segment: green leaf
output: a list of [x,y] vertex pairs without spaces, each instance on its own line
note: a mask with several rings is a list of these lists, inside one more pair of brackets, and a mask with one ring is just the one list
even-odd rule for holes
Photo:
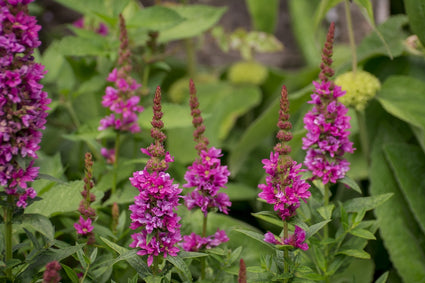
[[188,258],[188,259],[192,258],[196,258],[205,257],[209,255],[205,253],[196,252],[192,252],[180,251],[179,253],[179,257],[183,258],[184,259]]
[[317,210],[319,213],[323,218],[323,219],[327,220],[331,219],[333,210],[335,207],[335,205],[333,204],[329,204],[329,205],[318,208]]
[[64,264],[61,264],[62,268],[66,271],[65,272],[70,280],[74,283],[78,283],[79,281],[79,279],[77,275],[73,269],[68,266]]
[[192,276],[188,266],[183,260],[183,259],[178,256],[167,256],[167,261],[168,261],[175,266],[174,267],[179,271],[179,274],[181,278],[184,282],[192,282]]
[[314,30],[316,30],[320,23],[324,18],[329,10],[331,9],[341,2],[346,0],[321,0],[319,6],[316,10],[314,17]]
[[342,254],[353,257],[363,259],[370,259],[370,254],[362,250],[351,249],[347,249],[345,250],[341,250],[336,254]]
[[151,6],[137,11],[128,19],[126,23],[128,28],[136,27],[148,30],[159,31],[163,31],[167,29],[171,28],[181,23],[185,19],[172,9],[166,7],[160,6]]
[[388,271],[384,273],[374,282],[377,283],[386,283],[389,275],[389,272]]
[[255,189],[242,183],[229,183],[225,186],[228,188],[221,191],[226,192],[232,202],[237,201],[250,201],[255,200],[259,192]]
[[393,173],[386,160],[384,152],[382,148],[383,144],[394,143],[403,141],[404,136],[400,134],[399,125],[401,121],[385,119],[380,125],[375,139],[374,146],[372,151],[370,173],[371,179],[370,192],[373,197],[384,193],[392,193],[395,195],[385,203],[375,209],[375,214],[379,224],[380,230],[380,234],[390,256],[391,261],[404,282],[419,282],[425,278],[425,257],[423,249],[418,239],[422,233],[416,223],[402,194],[399,189]]
[[281,228],[283,228],[283,223],[282,219],[278,218],[273,212],[269,211],[262,211],[255,213],[251,213],[253,216],[264,221],[275,225]]
[[314,13],[316,6],[316,1],[304,0],[292,0],[288,2],[291,18],[291,24],[293,28],[293,34],[294,34],[299,47],[304,56],[304,58],[309,66],[319,66],[321,57],[320,55],[321,47],[317,45],[317,32],[314,27]]
[[390,144],[384,146],[384,151],[401,190],[414,216],[424,233],[425,233],[425,212],[423,208],[425,203],[425,196],[420,188],[425,188],[425,153],[417,146],[402,144]]
[[346,176],[342,179],[340,179],[337,181],[346,185],[357,192],[361,194],[362,194],[361,188],[358,185],[354,180],[347,176]]
[[59,262],[64,259],[72,255],[82,249],[83,245],[70,246],[58,249],[52,249],[54,248],[47,249],[43,251],[32,259],[28,264],[29,264],[27,268],[16,278],[15,282],[30,282],[34,279],[41,268],[45,266],[48,262],[55,261]]
[[24,210],[28,214],[40,214],[49,217],[55,214],[63,213],[67,212],[76,211],[82,198],[80,193],[83,189],[84,184],[83,181],[73,181],[68,183],[62,184],[57,184],[44,193],[39,195],[43,199],[34,203]]
[[54,239],[54,228],[52,224],[48,218],[42,215],[38,214],[29,214],[27,213],[23,215],[22,220],[22,224],[19,224],[26,228],[31,228],[40,233],[52,242]]
[[320,222],[313,225],[309,227],[306,231],[306,239],[308,239],[314,235],[328,223],[332,220],[326,220],[321,222]]
[[110,43],[107,38],[93,32],[92,33],[90,41],[86,38],[73,36],[68,36],[64,37],[58,42],[56,47],[61,54],[65,56],[103,56],[107,55],[112,52],[116,52],[118,48],[117,43]]
[[254,29],[258,31],[262,31],[268,33],[274,33],[277,21],[278,14],[279,8],[279,0],[269,0],[265,6],[263,0],[245,0],[246,4],[251,17],[251,19]]
[[[276,98],[270,105],[247,129],[240,138],[238,143],[234,147],[230,155],[229,164],[230,170],[234,176],[237,174],[247,157],[254,148],[260,144],[277,130],[276,124],[278,120],[278,115],[280,104],[280,95],[276,95]],[[294,93],[289,95],[290,108],[292,113],[296,112],[302,105],[308,101],[312,88],[310,85]]]
[[[125,259],[142,278],[146,277],[151,274],[151,272],[145,261],[139,256],[135,253],[134,256],[128,257],[130,258],[125,258]],[[129,251],[129,249],[127,249],[114,243],[103,237],[99,238],[108,246],[115,251],[120,255],[126,255]]]
[[318,246],[315,245],[313,246],[314,258],[317,265],[322,271],[326,271],[326,261],[323,252]]
[[425,83],[412,77],[402,76],[391,76],[384,82],[380,91],[377,96],[378,100],[387,111],[398,118],[416,126],[421,128],[423,131],[425,128],[425,108],[421,106],[425,105]]
[[404,0],[404,6],[406,10],[409,20],[409,25],[412,30],[418,37],[422,44],[423,45],[425,46],[425,26],[423,20],[425,17],[425,2],[420,0]]
[[[164,129],[171,129],[192,126],[192,118],[190,112],[190,107],[176,104],[166,103],[162,103],[162,110],[164,114],[162,120],[164,123]],[[140,126],[146,129],[152,128],[151,123],[153,115],[152,107],[144,110],[139,116]],[[205,116],[202,112],[204,118],[208,119],[208,115]]]
[[238,232],[243,234],[253,239],[267,247],[271,249],[275,248],[271,244],[264,241],[264,235],[257,232],[252,231],[244,229],[234,229],[235,232]]
[[354,230],[350,230],[349,233],[355,236],[369,240],[374,240],[377,238],[374,235],[374,234],[367,230],[359,228],[355,228]]
[[366,211],[374,209],[387,201],[391,198],[393,194],[391,193],[386,193],[384,194],[376,195],[368,197],[364,197],[354,198],[344,202],[344,207],[347,212],[359,212],[363,210],[367,210]]
[[227,9],[224,7],[214,7],[203,5],[189,5],[185,6],[174,6],[170,8],[179,14],[183,18],[186,20],[182,22],[169,29],[165,30],[160,34],[159,39],[160,42],[165,42],[173,40],[188,38],[200,35],[201,34],[216,24]]
[[[385,22],[376,28],[380,33],[374,32],[369,35],[370,36],[365,37],[357,48],[357,55],[359,62],[372,57],[380,55],[388,55],[388,50],[390,51],[392,56],[395,57],[400,56],[404,50],[404,46],[403,41],[405,37],[405,34],[403,30],[403,26],[407,24],[407,17],[403,15],[397,15],[390,18]],[[387,44],[387,48],[383,43],[382,38]]]

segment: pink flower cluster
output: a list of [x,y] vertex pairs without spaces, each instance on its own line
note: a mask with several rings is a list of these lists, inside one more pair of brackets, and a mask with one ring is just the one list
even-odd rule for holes
[[114,68],[107,78],[108,81],[114,83],[115,87],[109,86],[106,89],[104,97],[103,95],[102,105],[108,108],[112,113],[101,120],[99,130],[104,130],[108,128],[112,128],[118,131],[135,133],[140,131],[140,128],[137,122],[139,113],[143,111],[143,107],[139,105],[140,97],[135,94],[137,89],[141,86],[130,75],[132,69],[130,57],[131,53],[128,43],[128,37],[124,19],[122,15],[120,15],[120,47],[118,64],[119,68]]
[[108,86],[102,101],[102,106],[109,108],[112,113],[101,120],[99,130],[104,130],[110,127],[119,131],[129,131],[132,133],[140,132],[140,128],[137,122],[138,118],[137,114],[143,111],[143,107],[139,105],[140,97],[133,94],[141,85],[136,83],[134,79],[128,77],[126,78],[122,76],[118,70],[115,67],[106,80],[115,84],[115,88],[111,86]]
[[226,234],[224,230],[221,230],[217,229],[217,232],[213,235],[206,237],[202,237],[194,233],[192,233],[188,235],[183,236],[183,241],[182,246],[185,251],[190,251],[195,252],[206,249],[210,249],[218,246],[222,243],[229,241],[229,239]]
[[295,225],[295,230],[293,234],[286,239],[280,239],[276,237],[273,233],[269,232],[268,231],[265,235],[264,241],[265,241],[272,244],[279,245],[290,245],[296,248],[299,248],[303,250],[308,250],[309,247],[308,247],[307,243],[304,243],[306,235],[305,231],[299,227]]
[[[150,173],[146,169],[135,172],[130,180],[132,185],[139,190],[139,195],[135,197],[135,202],[129,208],[131,211],[131,217],[132,222],[130,226],[131,229],[143,228],[140,232],[132,235],[133,242],[129,246],[135,248],[140,248],[139,255],[149,255],[148,260],[148,265],[152,265],[153,257],[162,254],[166,257],[167,255],[176,256],[179,249],[175,245],[181,240],[180,229],[181,224],[179,223],[180,219],[175,210],[178,205],[179,195],[182,191],[177,184],[173,184],[173,180],[168,173],[157,171]],[[149,240],[148,234],[153,234],[153,237]]]
[[279,175],[282,175],[279,170],[279,154],[276,152],[271,152],[270,159],[266,159],[262,160],[263,166],[266,172],[266,184],[259,184],[259,188],[263,191],[259,192],[259,197],[263,199],[268,203],[274,205],[274,209],[283,220],[285,220],[291,217],[295,214],[295,210],[300,206],[300,200],[306,200],[312,194],[307,190],[311,187],[303,178],[302,180],[300,173],[306,170],[301,169],[302,164],[299,164],[295,161],[291,161],[284,175],[286,179],[282,180]]
[[185,204],[189,210],[195,207],[199,207],[206,217],[209,209],[216,208],[223,213],[228,214],[228,207],[232,206],[227,194],[219,192],[220,188],[224,188],[228,180],[230,173],[226,166],[221,165],[220,157],[222,156],[221,151],[222,150],[212,147],[206,150],[202,150],[200,154],[200,159],[196,159],[186,172],[184,177],[187,183],[183,185],[183,187],[190,188],[194,187],[193,191],[184,197]]
[[151,157],[142,171],[133,172],[133,176],[130,180],[132,185],[139,190],[139,195],[135,197],[134,203],[129,208],[131,212],[130,218],[132,222],[129,228],[134,229],[143,228],[140,232],[136,233],[131,236],[133,240],[129,247],[141,249],[136,254],[143,255],[148,255],[148,266],[152,265],[154,258],[160,255],[167,258],[167,255],[176,256],[179,249],[176,245],[181,239],[179,217],[176,212],[179,202],[181,190],[177,184],[173,184],[173,180],[166,171],[168,167],[168,163],[173,162],[174,158],[164,149],[163,143],[167,136],[162,132],[163,124],[161,120],[163,115],[161,104],[161,90],[158,86],[154,97],[153,110],[154,114],[152,122],[151,136],[156,140],[146,149],[140,150]]
[[59,262],[55,261],[50,261],[52,262],[47,263],[46,268],[43,274],[43,283],[56,283],[60,282],[61,278],[61,277],[58,272],[61,268],[61,266]]
[[28,197],[33,198],[37,195],[32,188],[28,187],[27,182],[33,181],[38,175],[38,167],[33,167],[33,160],[24,166],[18,160],[22,158],[28,158],[33,159],[38,158],[36,151],[40,148],[39,144],[42,136],[41,130],[45,128],[48,106],[51,100],[47,98],[47,93],[42,91],[43,86],[39,83],[45,73],[44,66],[34,62],[33,50],[39,46],[38,32],[41,28],[37,23],[35,17],[29,16],[27,5],[33,0],[0,0],[0,186],[4,187],[7,194],[20,196],[16,206],[26,208]]
[[322,180],[323,184],[330,182],[335,183],[339,179],[343,178],[348,170],[350,164],[343,156],[345,152],[353,153],[353,143],[349,141],[348,137],[350,133],[350,118],[347,114],[348,109],[336,99],[346,93],[339,87],[330,82],[321,81],[323,82],[313,82],[315,90],[311,97],[313,99],[308,102],[314,105],[313,109],[304,116],[305,128],[309,131],[304,139],[302,148],[307,151],[304,163],[313,174],[313,178]]

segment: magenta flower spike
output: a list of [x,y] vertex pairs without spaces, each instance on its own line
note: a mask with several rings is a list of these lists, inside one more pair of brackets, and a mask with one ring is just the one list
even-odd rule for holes
[[340,87],[334,84],[330,79],[334,73],[331,67],[332,61],[331,57],[332,53],[334,29],[333,22],[330,27],[324,49],[322,55],[321,71],[319,75],[321,82],[313,82],[315,89],[311,96],[312,100],[308,102],[313,105],[312,110],[305,115],[304,119],[305,127],[308,131],[306,136],[303,140],[303,144],[302,148],[306,150],[305,165],[313,174],[313,179],[320,179],[325,185],[329,182],[336,183],[338,179],[344,178],[350,164],[344,157],[345,152],[354,153],[353,143],[349,141],[348,137],[350,133],[350,118],[347,114],[348,109],[340,102],[336,99],[346,93]]
[[[279,130],[276,136],[279,141],[270,154],[270,159],[266,159],[262,160],[266,174],[266,183],[257,185],[261,191],[258,196],[263,199],[268,203],[273,205],[275,211],[281,217],[283,221],[287,221],[296,214],[296,210],[300,205],[301,200],[305,202],[309,198],[311,194],[308,190],[311,186],[299,175],[306,170],[301,169],[302,164],[299,164],[289,156],[291,149],[286,143],[292,139],[291,129],[292,125],[289,120],[289,104],[286,87],[282,87],[281,95],[278,126]],[[265,234],[265,241],[274,244],[282,244],[286,239],[282,239],[282,241],[277,241],[272,233],[269,232]],[[299,247],[297,244],[292,246]]]
[[155,93],[153,108],[154,115],[152,123],[151,136],[156,141],[146,149],[140,149],[144,153],[151,157],[143,170],[135,172],[130,179],[132,185],[139,190],[139,195],[135,197],[134,203],[129,208],[131,212],[130,218],[132,222],[130,228],[134,230],[142,227],[140,232],[135,233],[131,236],[133,240],[129,247],[140,249],[136,254],[143,255],[148,255],[148,266],[152,265],[154,258],[160,256],[167,257],[167,255],[176,256],[179,249],[176,244],[181,241],[180,228],[180,218],[176,212],[178,205],[181,190],[177,184],[173,184],[173,180],[169,174],[165,172],[168,168],[168,163],[173,162],[174,158],[164,149],[163,143],[166,137],[162,130],[163,127],[161,107],[161,89],[158,87]]
[[[138,113],[142,112],[145,109],[139,105],[140,97],[136,94],[141,85],[136,82],[131,76],[132,67],[130,58],[131,54],[128,43],[128,38],[124,17],[120,14],[120,45],[118,67],[113,69],[106,80],[113,83],[115,86],[108,86],[105,91],[105,95],[103,96],[102,105],[110,110],[111,114],[101,119],[98,130],[104,130],[108,128],[111,128],[119,132],[128,132],[135,133],[140,132],[140,128],[138,124]],[[111,151],[104,149],[101,155],[107,155],[106,157],[108,162],[112,162],[115,158],[111,158]]]
[[43,283],[56,283],[60,282],[61,278],[58,272],[61,268],[61,266],[59,262],[55,261],[52,261],[46,264],[46,268],[43,274]]
[[[46,72],[42,65],[34,62],[33,52],[40,44],[38,32],[41,28],[37,23],[35,17],[29,15],[27,5],[33,0],[20,0],[8,1],[0,0],[0,123],[0,184],[7,194],[18,198],[16,206],[24,208],[28,205],[27,198],[35,198],[36,193],[27,183],[34,181],[38,175],[39,167],[33,167],[34,159],[38,159],[37,152],[42,136],[41,130],[45,128],[48,106],[51,100],[47,98],[47,93],[43,91],[40,82]],[[27,165],[17,160],[29,159],[31,160]]]
[[[226,166],[222,165],[220,158],[222,155],[221,150],[214,147],[208,148],[209,141],[203,134],[205,130],[201,113],[194,83],[191,79],[189,84],[190,92],[190,100],[191,114],[193,118],[192,122],[195,128],[193,135],[196,143],[195,149],[198,151],[199,158],[195,160],[186,172],[184,177],[186,182],[182,187],[189,188],[193,188],[193,190],[183,197],[186,207],[190,210],[196,208],[200,208],[206,218],[209,211],[216,209],[221,212],[228,214],[228,209],[231,205],[228,195],[223,192],[219,192],[220,189],[226,187],[230,173]],[[218,245],[229,240],[224,230],[219,231],[213,236],[206,237],[206,221],[204,219],[203,237],[193,233],[189,236],[184,236],[183,249],[187,251],[197,251],[201,249],[208,249]]]
[[227,194],[218,191],[222,188],[225,188],[230,173],[226,166],[221,165],[220,157],[222,156],[221,150],[214,147],[208,148],[209,141],[203,134],[205,130],[205,126],[199,108],[199,103],[196,94],[195,84],[190,79],[190,98],[191,114],[193,118],[193,124],[195,128],[194,134],[194,139],[197,144],[195,146],[199,155],[199,159],[196,159],[188,169],[184,177],[186,182],[182,187],[195,189],[184,197],[185,204],[189,210],[199,207],[206,217],[208,211],[215,208],[228,215],[228,207],[232,206]]

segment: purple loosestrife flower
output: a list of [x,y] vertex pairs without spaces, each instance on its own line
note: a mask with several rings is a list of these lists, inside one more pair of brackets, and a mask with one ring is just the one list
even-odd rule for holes
[[221,230],[217,229],[217,232],[213,235],[206,237],[202,237],[194,233],[192,233],[188,235],[183,236],[183,240],[182,247],[185,251],[195,251],[193,252],[199,251],[205,249],[210,249],[219,246],[221,243],[229,241],[229,239],[226,234],[224,230]]
[[304,243],[306,235],[304,230],[297,226],[295,226],[295,230],[293,234],[286,239],[281,239],[276,237],[273,233],[269,232],[268,231],[265,235],[264,241],[275,245],[290,245],[294,247],[295,248],[299,248],[303,250],[308,250],[309,247],[308,247],[307,243]]
[[37,25],[36,18],[28,15],[28,5],[33,0],[20,0],[8,1],[0,0],[0,108],[0,186],[4,187],[7,194],[20,197],[16,205],[23,208],[27,207],[27,199],[36,197],[36,192],[26,184],[33,181],[38,175],[39,167],[33,167],[33,159],[26,165],[17,161],[23,158],[34,159],[38,158],[36,151],[40,148],[39,144],[42,136],[41,130],[45,128],[48,106],[51,100],[47,98],[47,93],[42,91],[43,86],[39,83],[46,72],[43,66],[34,62],[33,50],[39,46],[38,32],[41,27]]
[[103,96],[102,105],[110,110],[111,114],[102,119],[98,128],[99,130],[103,130],[110,128],[120,132],[128,132],[135,133],[140,132],[140,128],[138,124],[138,113],[143,112],[143,107],[139,105],[140,97],[135,94],[141,85],[136,82],[137,81],[130,76],[132,68],[130,60],[131,53],[128,44],[128,40],[127,31],[125,25],[125,21],[122,15],[120,15],[120,40],[121,44],[119,53],[118,68],[114,68],[107,78],[108,81],[114,83],[114,86],[108,86],[105,91],[105,95]]
[[[266,174],[266,183],[258,186],[261,190],[259,197],[263,199],[268,203],[274,205],[274,209],[284,222],[296,214],[296,209],[300,206],[301,199],[305,202],[312,194],[307,190],[311,187],[303,178],[302,180],[300,173],[306,170],[301,169],[302,165],[293,160],[289,155],[291,148],[286,143],[292,139],[292,134],[290,131],[292,125],[289,121],[289,104],[286,87],[282,86],[279,115],[279,120],[277,124],[279,130],[276,136],[279,141],[274,148],[274,152],[271,152],[270,159],[266,159],[262,161]],[[272,233],[269,232],[265,234],[265,241],[274,244],[280,244],[289,239],[283,239],[281,242],[277,241]]]
[[156,141],[146,149],[140,150],[151,157],[143,171],[133,172],[133,177],[130,178],[131,184],[139,190],[139,195],[135,197],[135,202],[129,208],[131,212],[130,218],[132,222],[130,228],[134,230],[142,227],[141,231],[136,233],[131,236],[133,240],[129,247],[141,249],[136,254],[143,255],[148,255],[148,266],[152,265],[154,257],[160,256],[167,257],[167,255],[176,256],[179,249],[176,245],[181,239],[180,230],[181,224],[179,223],[180,219],[175,211],[177,210],[181,190],[177,184],[173,184],[173,180],[166,171],[169,163],[174,161],[173,157],[165,150],[163,144],[166,138],[165,134],[161,130],[163,127],[161,107],[161,89],[158,87],[155,93],[153,108],[154,116],[152,122],[151,136]]
[[289,121],[289,103],[288,101],[286,87],[282,88],[281,96],[278,127],[280,129],[276,136],[280,142],[274,148],[275,151],[270,153],[270,159],[266,159],[262,160],[266,174],[266,183],[258,186],[261,190],[259,197],[263,199],[268,203],[274,205],[274,209],[284,221],[295,215],[295,211],[300,205],[300,200],[306,200],[311,194],[308,190],[310,185],[302,179],[300,173],[306,170],[301,169],[302,165],[292,160],[289,155],[291,148],[285,143],[290,141],[292,137],[290,130],[293,127]]
[[334,73],[331,67],[332,59],[331,60],[332,52],[334,26],[332,22],[329,31],[322,56],[321,72],[319,76],[322,82],[313,82],[315,89],[311,96],[312,100],[308,102],[314,105],[311,111],[306,114],[304,118],[305,128],[309,131],[304,139],[302,148],[307,151],[304,163],[313,175],[313,179],[321,179],[324,185],[329,182],[336,183],[338,179],[343,179],[348,169],[350,164],[343,156],[345,152],[354,153],[353,143],[349,141],[348,137],[350,133],[350,118],[347,114],[348,109],[340,102],[337,99],[345,94],[340,87],[336,85],[329,79]]
[[92,159],[92,155],[89,153],[85,153],[85,168],[86,168],[84,180],[84,189],[81,193],[83,198],[80,203],[78,210],[81,215],[78,222],[74,224],[74,228],[76,229],[77,233],[86,237],[87,237],[87,244],[92,244],[96,241],[94,235],[92,232],[94,228],[92,224],[96,217],[96,213],[95,209],[91,207],[91,203],[95,201],[95,195],[89,191],[94,187],[92,171],[93,162]]
[[187,182],[182,187],[195,189],[184,197],[186,207],[190,210],[198,206],[204,214],[205,217],[210,209],[216,208],[223,213],[228,214],[228,207],[232,206],[227,194],[219,192],[220,188],[225,188],[230,173],[226,166],[221,165],[221,150],[214,147],[208,148],[208,139],[203,135],[205,128],[199,107],[199,103],[196,94],[196,90],[193,81],[190,79],[190,98],[191,114],[193,118],[193,124],[195,128],[194,134],[194,138],[198,152],[200,158],[195,160],[192,165],[188,167],[184,177]]

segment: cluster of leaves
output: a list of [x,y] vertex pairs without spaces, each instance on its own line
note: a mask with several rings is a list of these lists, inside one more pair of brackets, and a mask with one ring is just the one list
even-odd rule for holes
[[[350,177],[330,188],[333,195],[330,205],[323,205],[323,187],[314,183],[311,199],[300,207],[300,214],[289,226],[298,225],[307,231],[307,240],[311,247],[307,252],[295,251],[291,262],[284,262],[281,247],[267,244],[261,231],[267,228],[279,234],[283,223],[263,204],[257,201],[257,185],[263,178],[260,159],[267,157],[272,146],[279,103],[278,93],[283,84],[288,86],[294,137],[291,144],[294,159],[302,161],[301,139],[305,134],[302,118],[308,109],[307,102],[312,89],[311,81],[318,77],[323,30],[319,26],[326,12],[341,1],[322,0],[317,5],[307,0],[292,0],[288,2],[295,36],[307,65],[296,72],[262,66],[256,69],[265,79],[250,83],[250,79],[234,80],[230,68],[194,72],[192,59],[201,40],[226,12],[226,8],[200,5],[158,5],[141,9],[137,1],[69,0],[55,0],[85,16],[87,22],[106,24],[110,30],[107,36],[98,35],[94,30],[67,26],[75,34],[55,39],[37,58],[49,71],[44,80],[45,89],[53,100],[38,162],[42,175],[33,185],[41,199],[32,204],[14,220],[14,235],[22,241],[14,247],[14,262],[1,262],[1,268],[11,268],[16,282],[28,282],[40,277],[44,266],[52,260],[60,261],[65,276],[72,282],[80,282],[80,275],[91,282],[138,282],[138,278],[154,282],[191,281],[199,277],[199,267],[203,259],[207,259],[206,282],[235,282],[238,273],[240,257],[246,261],[248,282],[264,282],[290,280],[302,282],[331,280],[335,282],[370,282],[392,266],[377,282],[421,282],[425,276],[425,230],[424,197],[421,193],[425,172],[425,89],[424,54],[419,47],[414,53],[406,43],[408,25],[418,36],[417,44],[425,43],[419,5],[423,5],[420,0],[404,0],[408,14],[393,16],[375,28],[371,3],[363,0],[353,1],[364,10],[374,29],[357,47],[358,66],[375,75],[382,84],[382,88],[365,110],[368,151],[360,144],[360,126],[351,112],[356,153],[350,157],[351,166]],[[150,143],[149,131],[152,112],[149,108],[155,87],[161,84],[165,93],[164,122],[167,133],[167,148],[177,160],[170,169],[177,182],[182,183],[186,167],[196,156],[192,134],[193,130],[188,103],[188,76],[196,82],[208,139],[212,145],[223,148],[232,176],[227,191],[233,204],[231,216],[214,214],[208,218],[211,235],[217,227],[227,230],[230,240],[226,245],[198,253],[180,252],[178,257],[168,257],[162,263],[160,276],[153,276],[145,260],[128,247],[130,239],[128,204],[132,203],[137,192],[127,180],[133,171],[143,168],[146,161],[138,151]],[[142,103],[146,109],[139,117],[142,133],[121,138],[120,165],[116,169],[106,163],[100,153],[101,146],[115,139],[112,131],[99,132],[97,128],[106,111],[101,105],[108,74],[116,62],[118,46],[118,16],[121,12],[126,18],[136,75],[143,83]],[[226,50],[236,39],[245,43],[237,47],[245,60],[254,60],[256,52],[275,50],[281,47],[272,35],[276,26],[279,1],[274,0],[264,6],[261,0],[246,0],[253,24],[253,30],[226,34],[216,28],[215,36],[219,44]],[[73,227],[78,217],[77,210],[81,197],[84,154],[88,150],[95,156],[94,172],[96,201],[92,204],[99,214],[94,226],[96,245],[88,247],[77,236]],[[202,214],[179,208],[179,214],[184,220],[182,234],[201,231]],[[345,46],[336,46],[334,55],[337,74],[349,70],[351,64]],[[187,65],[177,60],[168,44],[172,42],[183,43],[189,55]],[[116,202],[120,209],[117,225],[113,227],[111,207]],[[249,45],[264,33],[267,45]],[[392,264],[373,249],[383,249],[383,242]],[[115,174],[119,190],[114,195],[109,194]],[[292,274],[283,273],[283,264],[292,264]],[[251,74],[246,69],[237,76],[258,77],[258,73]],[[329,238],[323,242],[323,228],[329,226]],[[379,236],[375,241],[375,232],[379,229]]]

